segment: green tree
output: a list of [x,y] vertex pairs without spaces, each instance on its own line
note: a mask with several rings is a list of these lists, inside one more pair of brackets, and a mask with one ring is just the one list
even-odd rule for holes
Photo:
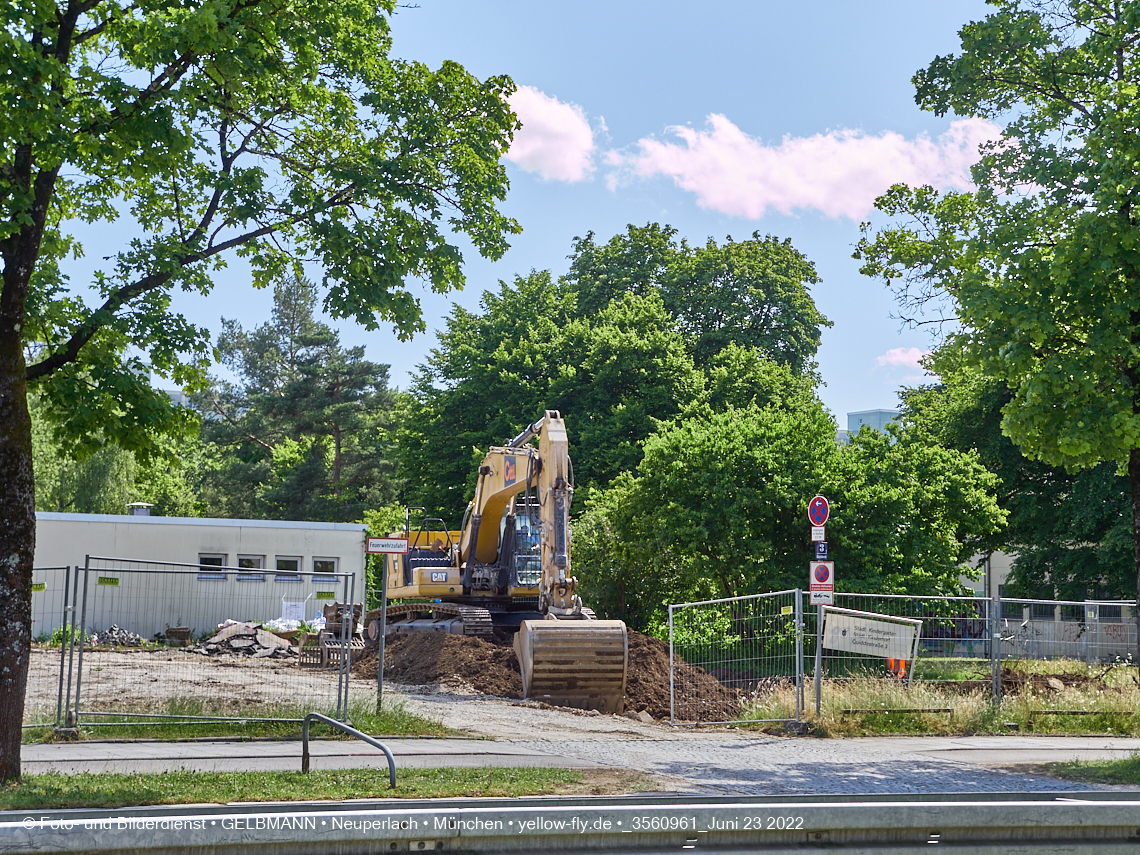
[[959,593],[964,562],[1004,519],[992,493],[997,479],[983,468],[975,455],[946,449],[915,434],[862,431],[847,448],[835,445],[835,424],[817,399],[793,398],[785,402],[693,414],[647,439],[644,457],[636,469],[617,478],[610,489],[593,497],[575,532],[575,573],[581,577],[591,602],[600,613],[625,619],[642,630],[660,624],[667,603],[693,599],[728,597],[804,586],[810,553],[806,507],[813,494],[823,491],[833,503],[828,541],[842,570],[842,590],[922,594]]
[[606,492],[591,501],[581,526],[575,532],[574,573],[582,578],[592,607],[602,614],[625,619],[640,630],[659,620],[664,604],[691,597],[729,597],[796,586],[805,577],[807,556],[806,505],[838,455],[834,425],[821,406],[805,413],[751,406],[688,418],[655,434],[644,443],[644,458],[634,471],[622,474]]
[[1006,590],[1011,595],[1045,599],[1126,598],[1131,590],[1131,520],[1128,479],[1117,473],[1115,465],[1106,462],[1074,473],[1026,457],[1001,430],[1002,410],[1013,396],[1002,382],[982,377],[974,370],[958,366],[950,349],[937,353],[932,363],[942,382],[905,393],[903,419],[910,429],[926,433],[935,442],[958,451],[976,450],[983,465],[1000,479],[997,495],[1000,506],[1008,512],[1008,522],[978,548],[982,554],[1001,549],[1015,555]]
[[456,309],[440,339],[411,385],[412,408],[401,418],[400,447],[408,501],[457,521],[472,494],[479,462],[490,445],[501,445],[548,409],[558,409],[567,420],[579,500],[640,460],[640,443],[654,431],[659,420],[674,418],[685,404],[701,393],[702,381],[687,352],[683,338],[673,329],[659,296],[624,295],[593,316],[577,317],[574,293],[542,271],[501,286],[498,294],[484,293],[482,315]]
[[[505,77],[479,81],[450,61],[436,70],[389,57],[391,0],[251,0],[238,4],[214,0],[136,6],[114,0],[7,5],[0,30],[0,404],[0,469],[6,476],[0,503],[0,657],[0,782],[19,777],[20,731],[30,638],[30,584],[34,545],[34,477],[27,385],[35,383],[54,416],[72,432],[147,451],[158,433],[184,422],[122,359],[128,343],[144,352],[156,371],[185,387],[200,378],[208,336],[169,311],[169,294],[176,287],[209,294],[215,272],[228,254],[242,254],[253,266],[255,283],[263,286],[308,257],[323,264],[326,309],[371,328],[390,320],[405,337],[423,326],[416,299],[402,286],[412,276],[443,292],[462,283],[460,251],[448,235],[462,232],[484,256],[500,257],[517,225],[495,209],[508,186],[500,159],[517,124],[505,100],[513,86]],[[92,307],[68,291],[59,261],[80,248],[65,229],[69,220],[109,220],[130,217],[129,241],[94,279]]]
[[730,237],[722,247],[710,238],[705,246],[683,253],[668,269],[661,290],[667,308],[688,340],[696,363],[702,366],[730,343],[754,349],[775,362],[788,365],[797,373],[809,370],[821,340],[821,329],[833,324],[819,312],[807,289],[820,281],[813,264],[787,241],[754,233],[750,240],[735,242]]
[[263,518],[350,521],[359,519],[366,509],[389,503],[395,496],[393,452],[389,438],[392,397],[387,388],[388,367],[365,360],[363,347],[342,349],[337,332],[314,318],[316,288],[302,277],[291,276],[275,286],[273,319],[247,334],[236,321],[226,320],[217,345],[224,364],[239,376],[239,384],[215,380],[206,394],[196,400],[204,411],[203,438],[215,462],[202,478],[212,506],[219,515]]
[[400,448],[410,501],[457,520],[473,486],[477,464],[488,446],[501,444],[547,408],[559,409],[568,420],[580,500],[639,463],[643,439],[706,395],[748,400],[746,377],[760,381],[756,389],[766,389],[768,381],[810,389],[815,378],[812,359],[820,341],[820,326],[828,324],[812,302],[807,286],[818,281],[813,266],[787,242],[755,235],[751,240],[691,249],[670,226],[627,227],[627,231],[599,245],[591,233],[574,241],[569,273],[558,282],[546,271],[534,271],[484,295],[480,313],[455,308],[438,343],[412,383],[410,409],[401,417]]
[[820,281],[813,265],[787,241],[754,233],[749,240],[737,242],[730,237],[722,247],[710,238],[704,247],[691,248],[686,241],[676,242],[674,227],[649,224],[644,227],[628,226],[626,233],[614,236],[605,245],[596,244],[593,232],[574,240],[570,268],[564,280],[578,296],[578,311],[583,315],[593,315],[624,294],[643,296],[659,293],[676,327],[685,335],[695,362],[701,367],[730,343],[757,349],[771,360],[792,366],[796,372],[809,371],[819,345],[821,327],[832,326],[815,305],[807,289]]
[[977,192],[940,195],[929,188],[894,187],[877,205],[900,222],[874,236],[869,229],[858,249],[867,274],[902,283],[900,297],[911,309],[941,298],[952,304],[963,327],[958,340],[971,363],[1010,388],[1011,398],[1003,408],[1002,430],[1030,457],[1076,471],[1106,462],[1128,473],[1132,503],[1133,564],[1140,593],[1140,307],[1140,231],[1135,204],[1140,195],[1140,109],[1138,105],[1140,4],[1065,1],[1053,4],[1000,0],[991,15],[960,30],[961,53],[937,58],[915,77],[918,105],[935,112],[1010,119],[999,142],[988,146],[973,172]]
[[426,507],[432,515],[458,522],[477,476],[476,471],[489,445],[501,445],[554,405],[545,399],[552,381],[565,363],[562,332],[575,314],[574,298],[544,271],[516,277],[512,284],[501,282],[498,293],[483,292],[480,313],[455,306],[438,341],[412,379],[406,407],[398,414],[398,443],[402,476],[407,480],[406,497],[409,504]]

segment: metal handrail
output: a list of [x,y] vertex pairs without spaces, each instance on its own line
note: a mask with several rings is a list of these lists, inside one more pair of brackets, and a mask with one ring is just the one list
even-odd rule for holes
[[318,720],[347,734],[363,741],[383,751],[388,761],[390,782],[390,789],[396,789],[396,770],[393,756],[389,749],[379,741],[348,725],[318,713],[313,712],[306,715],[303,721],[302,734],[303,749],[301,773],[305,774],[310,771],[309,733],[310,721]]

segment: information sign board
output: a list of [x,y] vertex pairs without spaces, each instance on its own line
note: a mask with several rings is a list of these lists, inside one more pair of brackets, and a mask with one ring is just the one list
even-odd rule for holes
[[883,658],[910,660],[914,655],[915,638],[921,626],[921,620],[890,620],[888,616],[855,614],[827,611],[825,617],[823,647],[834,650],[863,654]]

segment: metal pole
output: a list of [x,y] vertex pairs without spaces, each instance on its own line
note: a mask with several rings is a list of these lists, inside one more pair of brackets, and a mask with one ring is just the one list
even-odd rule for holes
[[79,640],[79,657],[77,667],[75,701],[73,712],[73,721],[69,723],[77,728],[79,724],[78,718],[81,689],[83,656],[84,648],[86,610],[87,606],[90,563],[90,556],[85,556],[83,595],[83,603],[81,609]]
[[989,623],[991,672],[992,694],[993,704],[998,705],[1001,701],[1001,681],[1000,630],[1001,600],[1000,593],[989,598],[987,605],[989,612]]
[[70,716],[72,698],[71,691],[74,668],[74,644],[76,613],[76,606],[78,602],[79,582],[79,568],[75,567],[76,571],[72,584],[72,590],[70,624],[65,624],[65,639],[68,649],[68,672],[66,693],[67,697],[64,726],[71,726],[71,722],[67,720]]
[[796,721],[802,721],[804,706],[804,672],[803,649],[803,633],[804,629],[803,618],[802,590],[797,588],[794,596],[796,644]]
[[674,667],[674,644],[673,621],[674,605],[670,603],[669,608],[668,624],[669,628],[669,669],[670,691],[670,725],[676,726],[675,713]]
[[62,717],[64,672],[66,662],[67,638],[68,596],[68,590],[70,586],[70,576],[71,566],[67,565],[65,569],[65,583],[63,587],[62,632],[58,687],[56,728],[58,728]]
[[817,623],[814,680],[816,711],[817,719],[821,713],[821,685],[823,621],[824,607],[821,605],[817,605]]
[[921,635],[921,624],[916,628],[914,641],[912,647],[912,653],[910,665],[908,672],[907,692],[912,688],[914,672],[916,667],[918,651]]
[[347,710],[348,706],[347,697],[347,661],[349,657],[349,647],[351,636],[348,631],[351,625],[354,612],[354,591],[355,573],[345,577],[344,583],[347,600],[346,609],[342,611],[340,647],[340,659],[338,665],[338,681],[337,714],[343,721],[347,721]]
[[384,668],[386,632],[387,599],[388,555],[383,555],[381,563],[381,582],[380,633],[378,642],[377,693],[377,713],[381,711],[384,679]]
[[1099,604],[1094,604],[1090,605],[1086,604],[1087,622],[1085,647],[1086,653],[1086,667],[1091,669],[1094,659],[1099,636]]

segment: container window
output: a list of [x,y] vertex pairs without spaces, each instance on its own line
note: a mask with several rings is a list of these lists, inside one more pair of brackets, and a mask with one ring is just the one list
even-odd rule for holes
[[227,575],[223,572],[210,571],[208,568],[215,567],[226,567],[227,555],[223,554],[205,553],[199,553],[198,558],[198,562],[200,569],[197,578],[204,581],[225,581]]

